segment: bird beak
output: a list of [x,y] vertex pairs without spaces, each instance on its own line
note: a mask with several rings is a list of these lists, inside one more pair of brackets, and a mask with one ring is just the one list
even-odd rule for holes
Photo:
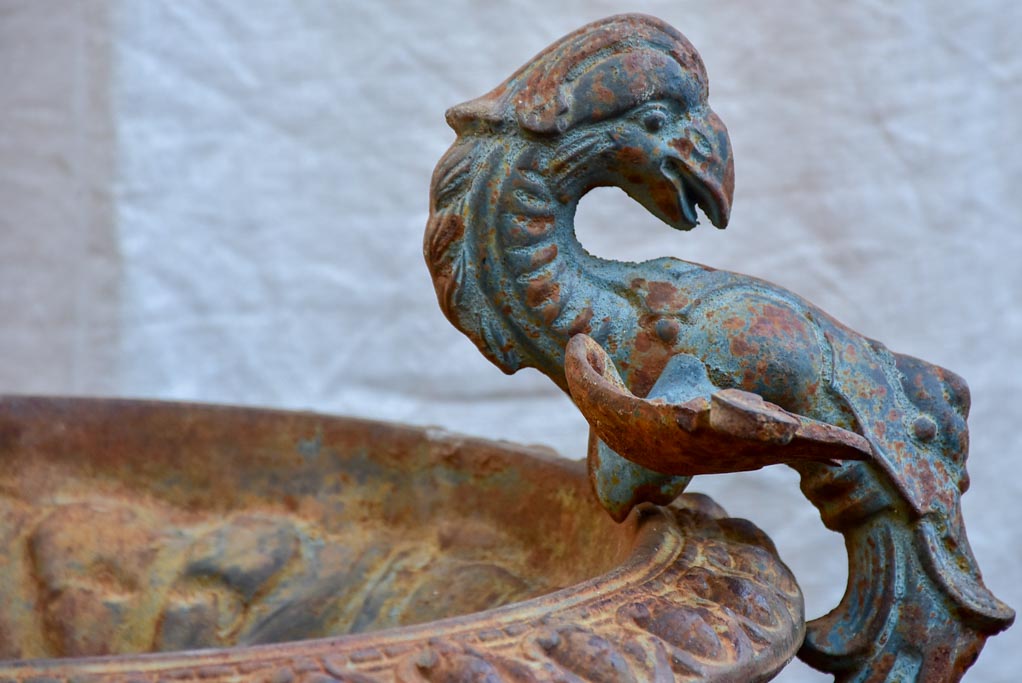
[[668,151],[659,169],[672,190],[670,200],[662,191],[655,193],[660,217],[674,227],[686,230],[695,226],[697,222],[696,206],[700,207],[712,224],[721,229],[725,228],[729,220],[734,188],[734,167],[729,136],[721,119],[707,107],[703,116],[695,116],[681,130],[679,135],[667,142]]

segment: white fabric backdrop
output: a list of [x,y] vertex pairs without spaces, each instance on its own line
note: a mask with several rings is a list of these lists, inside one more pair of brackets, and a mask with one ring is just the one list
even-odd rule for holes
[[[1001,0],[968,5],[950,0],[761,3],[754,0],[719,2],[402,2],[56,2],[0,0],[0,383],[4,391],[154,397],[313,409],[433,425],[484,436],[548,444],[572,458],[583,455],[586,428],[567,400],[534,371],[506,378],[445,322],[438,309],[420,253],[430,171],[454,136],[442,121],[445,108],[487,91],[550,41],[592,19],[628,9],[659,15],[687,33],[708,64],[712,104],[730,128],[736,156],[737,188],[731,228],[682,234],[664,228],[616,190],[598,191],[583,203],[578,219],[581,240],[598,255],[637,259],[669,254],[770,279],[808,297],[856,329],[902,351],[949,367],[966,377],[973,389],[971,491],[963,501],[971,541],[992,590],[1015,607],[1022,606],[1017,422],[1022,345],[1022,154],[1022,51],[1016,43],[1022,4]],[[768,530],[804,586],[810,617],[836,605],[845,582],[845,558],[840,538],[823,529],[790,471],[779,468],[746,475],[698,479],[693,486]],[[990,641],[968,681],[1017,681],[1022,639],[1018,628]],[[830,680],[795,662],[780,681]]]

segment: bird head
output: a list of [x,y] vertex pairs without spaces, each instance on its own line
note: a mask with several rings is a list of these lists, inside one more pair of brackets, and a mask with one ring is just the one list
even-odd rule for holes
[[700,207],[712,223],[722,229],[728,222],[733,192],[734,169],[727,129],[708,104],[706,71],[695,49],[683,35],[657,18],[630,13],[612,17],[588,25],[554,43],[490,93],[448,110],[447,121],[460,136],[502,136],[511,132],[526,140],[550,147],[551,180],[566,201],[575,200],[594,187],[611,185],[620,187],[668,225],[686,231],[697,224],[696,206]]

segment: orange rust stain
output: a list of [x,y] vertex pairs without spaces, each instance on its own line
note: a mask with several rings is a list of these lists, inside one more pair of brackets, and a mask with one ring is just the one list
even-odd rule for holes
[[734,193],[735,178],[734,163],[733,157],[729,157],[727,163],[724,174],[724,181],[722,185],[722,192],[729,202],[729,204]]
[[[634,368],[629,375],[629,383],[631,391],[637,396],[646,397],[672,355],[670,351],[655,337],[655,333],[643,329],[637,336],[631,360]],[[627,363],[622,363],[622,368],[626,367]]]
[[558,256],[558,248],[556,244],[551,244],[538,250],[533,255],[531,261],[531,268],[536,269],[553,261]]
[[624,166],[633,166],[642,167],[647,163],[648,159],[647,155],[641,148],[630,146],[626,146],[618,149],[618,157]]
[[648,330],[641,330],[637,335],[635,341],[635,350],[640,353],[644,353],[649,351],[653,343],[653,339]]
[[630,389],[636,396],[641,397],[647,396],[663,368],[664,363],[656,364],[652,360],[647,358],[636,364],[630,375]]
[[531,235],[538,236],[546,234],[553,226],[555,221],[553,216],[548,216],[543,215],[539,216],[533,216],[525,223]]
[[725,320],[722,324],[723,329],[734,332],[744,328],[744,321],[741,317],[735,316]]
[[548,301],[559,302],[560,296],[559,292],[560,288],[559,284],[553,281],[549,275],[543,275],[528,282],[525,293],[526,304],[532,308],[536,308]]
[[790,339],[807,332],[805,321],[801,315],[787,308],[771,304],[762,305],[761,313],[754,318],[749,332],[758,336],[771,338]]
[[513,242],[521,244],[534,242],[548,235],[555,222],[552,216],[541,215],[529,217],[527,220],[516,222],[513,227],[508,230],[508,235]]
[[570,335],[582,333],[588,334],[591,330],[591,321],[593,317],[593,310],[591,306],[582,310],[572,321],[568,329]]
[[424,249],[424,253],[441,309],[445,316],[459,329],[458,316],[453,304],[458,283],[452,272],[451,260],[448,254],[451,245],[462,238],[464,233],[464,221],[460,215],[445,215],[440,217],[434,216],[428,223]]
[[677,195],[677,191],[673,184],[666,182],[658,182],[650,184],[650,193],[654,202],[657,206],[670,221],[678,221],[681,217],[681,210]]
[[[619,346],[619,342],[617,336],[613,335],[609,335],[606,341],[606,350],[612,355],[618,352]],[[605,326],[609,325],[610,320],[609,316],[605,316],[602,320],[601,323]]]
[[452,243],[462,239],[465,229],[463,217],[454,213],[430,221],[426,238],[426,256],[430,270],[435,274],[441,270],[441,261]]
[[554,301],[549,302],[540,309],[540,314],[546,326],[552,325],[552,324],[559,314],[561,309],[558,296]]
[[433,278],[434,286],[442,313],[457,329],[462,329],[459,323],[458,315],[453,302],[457,283],[455,278],[448,274],[434,273]]
[[648,292],[646,296],[646,302],[649,308],[654,311],[676,311],[683,307],[688,303],[685,297],[679,296],[677,288],[669,283],[663,282],[648,282]]
[[595,100],[601,103],[609,105],[613,104],[616,99],[615,91],[604,83],[604,74],[600,73],[595,81],[591,92]]
[[759,348],[757,344],[751,343],[740,337],[732,337],[730,343],[730,348],[732,355],[739,357],[743,357],[751,355],[758,352]]
[[689,157],[692,154],[694,147],[693,143],[687,138],[681,138],[672,141],[670,145],[672,147],[676,150],[685,158]]

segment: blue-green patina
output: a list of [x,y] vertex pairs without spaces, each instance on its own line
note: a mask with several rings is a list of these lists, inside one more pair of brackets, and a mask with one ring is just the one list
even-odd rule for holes
[[[985,588],[965,535],[959,503],[966,486],[968,389],[963,379],[942,368],[895,352],[854,332],[793,293],[759,279],[674,259],[625,264],[593,257],[575,240],[573,222],[579,198],[597,186],[617,185],[670,226],[686,231],[697,224],[697,205],[718,228],[727,226],[735,168],[726,128],[709,107],[706,73],[695,49],[678,31],[651,17],[624,14],[591,24],[555,43],[492,92],[448,111],[448,121],[459,136],[435,170],[424,251],[444,314],[506,373],[533,366],[566,391],[565,348],[574,335],[587,334],[606,351],[631,395],[671,404],[729,389],[755,393],[791,413],[859,434],[868,441],[871,458],[837,465],[798,462],[803,492],[819,509],[825,525],[845,535],[851,572],[845,597],[834,611],[810,624],[801,657],[842,680],[956,680],[974,660],[987,637],[1011,625],[1014,613]],[[681,492],[690,477],[656,473],[632,461],[644,461],[644,453],[616,453],[594,436],[589,454],[596,494],[619,519],[641,500],[663,503]],[[786,462],[781,445],[773,462]],[[770,463],[750,461],[748,470]]]

